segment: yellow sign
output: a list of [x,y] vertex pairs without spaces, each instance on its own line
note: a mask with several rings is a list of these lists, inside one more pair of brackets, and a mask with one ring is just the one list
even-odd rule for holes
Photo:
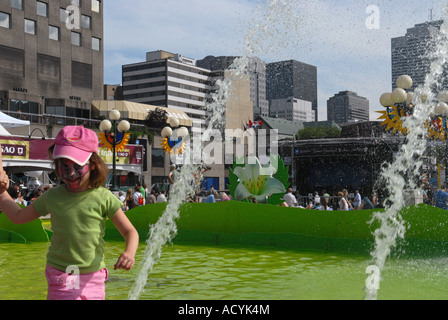
[[[124,150],[117,151],[116,154],[116,159],[117,163],[122,164],[130,164],[131,162],[131,153],[129,149],[122,149]],[[113,152],[107,148],[99,148],[98,155],[102,158],[105,163],[113,163]]]
[[2,158],[7,159],[24,160],[24,159],[28,160],[29,159],[30,147],[30,142],[28,141],[16,140],[0,140],[1,145],[2,157]]

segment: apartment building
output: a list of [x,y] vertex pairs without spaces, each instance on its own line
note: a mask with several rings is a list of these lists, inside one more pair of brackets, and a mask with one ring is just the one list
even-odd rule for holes
[[318,104],[317,67],[295,60],[288,60],[286,61],[274,62],[266,65],[266,97],[270,104],[272,100],[281,99],[286,99],[293,98],[311,102],[314,113],[314,117],[316,122],[318,121]]
[[289,98],[279,99],[275,99],[271,100],[270,111],[270,117],[275,118],[279,118],[291,121],[299,121],[310,122],[315,121],[315,112],[312,108],[312,103],[309,101],[307,101],[291,97]]
[[[250,119],[254,119],[258,116],[269,116],[269,103],[266,99],[266,63],[257,57],[250,57],[247,68],[247,74],[249,75],[250,85],[250,100],[252,101],[253,109],[253,115],[250,116]],[[208,56],[203,59],[197,61],[197,66],[199,66],[210,70],[216,72],[227,70],[231,68],[234,62],[237,57],[233,56],[222,56],[216,57],[212,56]]]
[[328,121],[333,121],[338,124],[342,124],[346,123],[350,121],[369,121],[370,118],[369,113],[370,108],[369,101],[365,98],[357,95],[357,93],[350,91],[342,91],[330,98],[327,102],[327,117]]
[[146,61],[142,62],[124,65],[122,67],[123,99],[128,101],[176,109],[183,111],[193,120],[193,128],[204,128],[206,121],[206,102],[214,88],[211,82],[210,71],[196,66],[195,60],[180,55],[160,50],[146,53]]

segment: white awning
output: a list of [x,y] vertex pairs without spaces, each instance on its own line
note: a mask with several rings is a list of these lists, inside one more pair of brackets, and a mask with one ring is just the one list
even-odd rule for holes
[[33,171],[52,171],[54,170],[52,161],[42,160],[19,160],[7,159],[3,159],[3,166],[8,173],[17,173]]
[[[132,164],[116,164],[116,170],[119,171],[132,172],[138,175],[142,175],[143,174],[142,165]],[[113,165],[111,164],[107,164],[109,169],[109,173],[112,173],[113,167]]]
[[146,120],[149,111],[154,110],[157,108],[164,110],[168,113],[168,118],[177,118],[182,126],[192,127],[192,119],[183,111],[172,108],[168,108],[126,101],[106,100],[94,100],[92,103],[92,107],[96,109],[99,113],[99,116],[103,116],[107,118],[109,116],[109,112],[114,109],[118,110],[122,114],[122,118],[138,120]]
[[1,125],[5,128],[11,128],[18,127],[29,126],[31,122],[27,121],[18,119],[10,116],[0,111],[0,125]]

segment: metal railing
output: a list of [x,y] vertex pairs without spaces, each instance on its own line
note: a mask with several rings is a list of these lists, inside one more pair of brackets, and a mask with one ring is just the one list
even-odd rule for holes
[[10,111],[1,111],[4,113],[21,120],[26,120],[33,124],[48,125],[56,125],[60,126],[75,125],[82,125],[87,128],[94,129],[98,129],[100,124],[101,120],[94,119],[90,119],[71,117],[58,115],[44,114],[36,114],[20,112]]

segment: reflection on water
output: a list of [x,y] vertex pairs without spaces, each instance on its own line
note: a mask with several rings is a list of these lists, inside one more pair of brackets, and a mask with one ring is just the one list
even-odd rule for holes
[[[368,264],[368,257],[330,253],[283,251],[277,249],[259,248],[223,247],[184,245],[175,245],[164,248],[164,254],[152,271],[141,297],[142,300],[273,300],[338,299],[363,300],[365,291],[362,285],[366,277],[363,272]],[[422,260],[392,259],[383,272],[384,280],[381,284],[379,299],[448,299],[448,258]],[[0,300],[8,299],[37,300],[46,299],[45,260],[48,244],[37,243],[33,244],[0,244]],[[108,242],[106,249],[106,261],[109,271],[109,280],[106,287],[108,300],[125,300],[139,270],[135,269],[130,272],[120,270],[114,271],[113,266],[124,247],[123,242]],[[142,258],[145,245],[141,243],[139,250],[138,263]]]

